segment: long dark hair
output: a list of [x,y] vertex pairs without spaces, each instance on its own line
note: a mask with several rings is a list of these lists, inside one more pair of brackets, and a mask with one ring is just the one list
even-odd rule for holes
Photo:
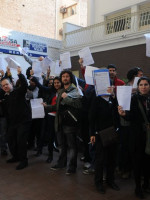
[[54,81],[57,80],[61,83],[61,88],[63,88],[63,85],[61,81],[60,77],[56,76],[53,80],[52,88],[55,93],[56,91],[56,90],[54,86]]
[[147,77],[142,77],[138,80],[137,85],[138,87],[139,85],[142,80],[146,80],[150,86],[150,79]]
[[73,83],[73,75],[71,71],[69,70],[63,70],[60,74],[60,78],[62,81],[62,75],[66,73],[69,74],[70,78],[70,82]]

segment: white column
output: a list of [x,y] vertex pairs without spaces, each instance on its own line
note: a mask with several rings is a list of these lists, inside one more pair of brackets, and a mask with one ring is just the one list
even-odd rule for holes
[[95,0],[88,0],[87,13],[87,25],[89,26],[95,23]]
[[131,31],[133,32],[137,32],[139,28],[139,22],[138,24],[139,19],[138,21],[138,15],[136,14],[137,15],[133,15],[133,13],[137,13],[139,9],[137,8],[139,8],[138,5],[135,5],[131,7]]

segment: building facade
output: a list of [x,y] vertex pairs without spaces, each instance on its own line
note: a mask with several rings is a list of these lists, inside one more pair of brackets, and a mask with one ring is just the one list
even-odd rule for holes
[[31,0],[33,1],[27,0],[0,0],[1,9],[0,16],[0,27],[1,27],[17,31],[49,38],[57,39],[61,40],[63,37],[63,23],[68,22],[83,27],[87,25],[87,0],[46,0],[42,1],[38,0]]
[[150,59],[146,55],[146,42],[144,34],[149,33],[150,29],[150,1],[136,0],[123,1],[121,0],[104,1],[100,0],[88,0],[88,22],[89,26],[65,34],[62,52],[70,51],[72,56],[72,62],[75,66],[79,67],[78,62],[78,51],[84,47],[89,46],[92,53],[95,61],[94,66],[99,67],[107,66],[108,64],[113,63],[117,65],[118,69],[119,76],[122,78],[126,78],[126,73],[131,67],[138,66],[144,69],[144,74],[150,76],[149,69],[150,63]]

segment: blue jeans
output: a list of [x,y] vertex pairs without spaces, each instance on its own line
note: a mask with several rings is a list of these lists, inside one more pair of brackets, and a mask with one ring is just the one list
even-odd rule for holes
[[67,148],[69,151],[69,155],[68,168],[72,170],[76,170],[77,164],[77,139],[76,135],[77,137],[78,128],[74,127],[63,126],[62,135],[62,142],[60,146],[60,154],[59,159],[57,164],[61,167],[65,167],[67,164]]

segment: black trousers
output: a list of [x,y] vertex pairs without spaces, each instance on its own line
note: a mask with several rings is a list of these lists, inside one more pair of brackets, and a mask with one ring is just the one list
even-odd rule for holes
[[56,142],[55,129],[54,125],[55,121],[55,116],[50,115],[49,114],[47,118],[48,122],[48,147],[49,155],[53,160],[53,144],[55,140]]
[[81,128],[81,137],[83,141],[83,154],[85,158],[85,162],[91,162],[92,158],[90,157],[89,150],[89,144],[88,144],[90,140],[89,131],[89,127],[88,114],[87,112],[83,112],[82,114],[81,121],[80,130]]
[[131,134],[131,130],[130,126],[121,126],[121,135],[120,133],[121,137],[121,159],[120,157],[121,161],[121,168],[124,173],[126,172],[130,172],[132,167],[131,154],[130,146],[131,144],[130,138],[132,133]]
[[[143,147],[143,151],[139,154],[134,154],[133,161],[133,166],[135,181],[136,186],[136,190],[141,190],[142,184],[144,184],[145,187],[148,187],[149,186],[150,174],[150,155],[145,154],[145,147]],[[143,175],[144,179],[143,183],[142,182],[142,177]]]
[[8,145],[10,152],[14,158],[19,159],[20,162],[27,160],[27,143],[28,135],[30,131],[31,122],[24,122],[26,123],[22,123],[12,126],[8,126],[7,138],[8,144]]
[[60,147],[60,154],[59,159],[57,164],[61,167],[65,167],[67,164],[67,150],[69,150],[69,157],[68,164],[68,168],[72,170],[76,170],[77,164],[77,137],[78,128],[74,127],[63,126],[62,129],[62,141]]
[[0,117],[0,146],[1,150],[6,150],[7,148],[6,137],[7,123],[5,118],[4,117]]
[[96,148],[95,165],[95,184],[98,185],[103,183],[103,175],[104,167],[106,170],[106,174],[107,182],[113,182],[114,180],[114,174],[116,163],[117,143],[104,148],[101,142],[99,135],[97,135],[96,138]]

